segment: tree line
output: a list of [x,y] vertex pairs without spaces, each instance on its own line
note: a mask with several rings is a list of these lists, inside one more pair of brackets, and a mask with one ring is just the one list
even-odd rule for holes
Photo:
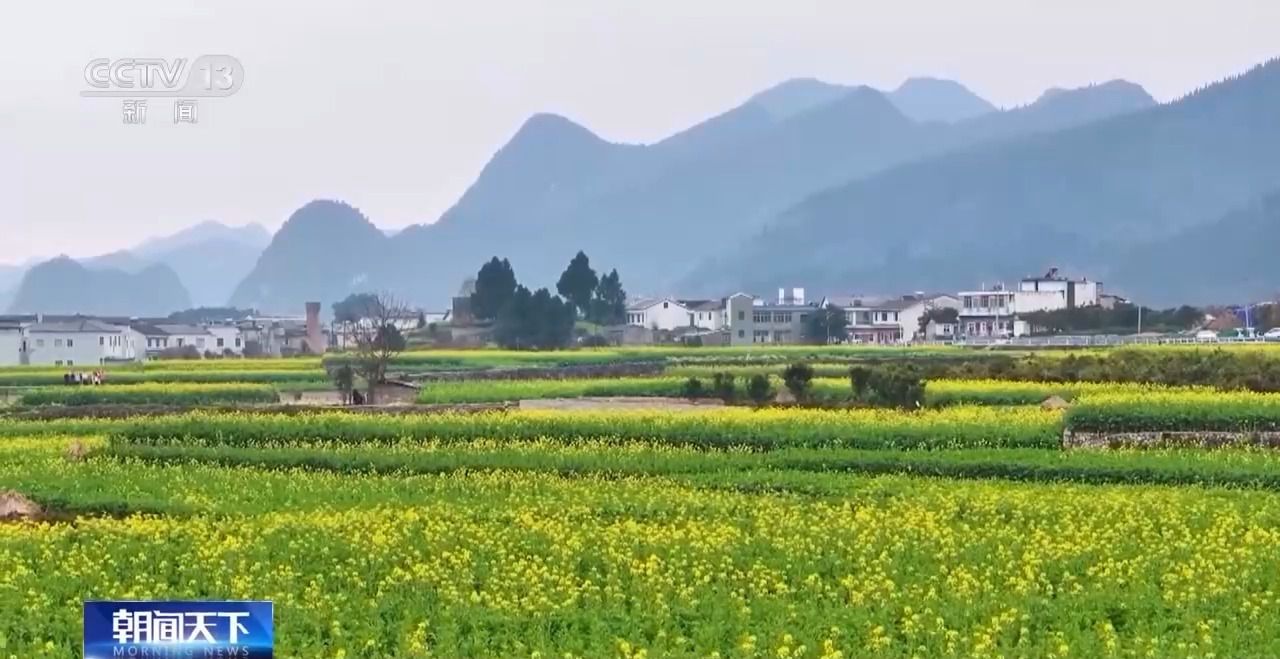
[[557,282],[555,295],[545,287],[533,291],[519,283],[509,260],[495,256],[480,268],[470,300],[472,314],[477,320],[493,322],[494,341],[504,348],[519,349],[550,349],[568,346],[572,339],[575,324],[579,319],[601,325],[621,324],[626,318],[626,294],[616,268],[602,276],[597,275],[585,253],[580,250],[569,263]]

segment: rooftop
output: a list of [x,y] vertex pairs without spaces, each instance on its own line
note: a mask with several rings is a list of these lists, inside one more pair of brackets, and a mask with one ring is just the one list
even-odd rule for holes
[[690,310],[695,311],[715,311],[723,309],[725,305],[723,300],[714,300],[701,299],[697,300],[678,300],[678,302]]
[[95,319],[81,318],[76,320],[68,321],[38,322],[29,326],[28,331],[34,333],[89,333],[102,334],[119,333],[123,331],[122,327],[105,323]]

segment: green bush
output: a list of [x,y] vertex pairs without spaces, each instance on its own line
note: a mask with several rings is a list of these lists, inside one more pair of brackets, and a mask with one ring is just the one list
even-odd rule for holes
[[736,378],[732,373],[718,372],[713,375],[712,384],[712,389],[713,395],[727,403],[731,403],[737,398],[736,383]]
[[797,362],[790,365],[783,371],[782,378],[785,386],[797,402],[807,402],[815,370],[809,364],[802,362]]
[[762,405],[772,399],[774,395],[773,389],[768,376],[760,374],[752,375],[747,384],[747,396],[755,405]]

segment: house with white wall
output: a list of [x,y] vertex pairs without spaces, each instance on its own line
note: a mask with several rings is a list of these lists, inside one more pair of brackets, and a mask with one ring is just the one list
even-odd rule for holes
[[13,366],[22,364],[22,345],[24,333],[22,325],[15,323],[0,323],[0,366]]
[[209,350],[220,355],[230,353],[239,356],[244,354],[244,341],[240,329],[232,324],[216,324],[203,327],[212,338]]
[[670,331],[679,328],[691,326],[691,310],[674,298],[668,297],[661,298],[642,298],[634,301],[627,306],[627,324],[653,329]]
[[39,321],[25,327],[21,355],[22,364],[62,366],[96,366],[115,361],[128,361],[134,358],[128,330],[123,327],[88,318],[80,318],[75,320]]
[[858,343],[889,344],[906,343],[921,338],[920,319],[932,308],[959,308],[959,299],[954,296],[943,294],[912,294],[895,297],[869,296],[831,296],[823,299],[819,306],[832,305],[844,311],[848,327],[848,340]]
[[214,338],[206,328],[197,325],[181,324],[158,323],[154,326],[169,336],[167,347],[181,349],[192,346],[202,354],[208,351],[212,351],[215,344]]
[[1028,277],[1021,280],[1017,290],[1006,290],[1001,284],[990,290],[966,291],[960,293],[959,325],[960,333],[967,337],[1015,337],[1030,334],[1031,327],[1022,316],[1033,313],[1099,305],[1103,298],[1102,283],[1086,279],[1072,280],[1059,275],[1055,267],[1042,277]]

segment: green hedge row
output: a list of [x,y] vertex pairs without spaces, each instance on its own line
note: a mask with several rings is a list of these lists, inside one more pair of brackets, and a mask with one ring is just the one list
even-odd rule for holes
[[200,413],[137,419],[112,429],[114,440],[127,443],[195,442],[214,445],[251,446],[282,443],[392,444],[407,439],[467,442],[482,439],[496,439],[581,441],[602,438],[618,441],[640,440],[705,448],[748,447],[759,449],[804,446],[867,448],[1052,447],[1060,446],[1060,415],[1034,409],[1004,410],[994,408],[958,407],[935,411],[907,412],[866,409],[843,410],[722,408],[713,410],[678,413],[651,411],[603,412],[521,411],[373,417],[339,412],[294,416],[246,413],[236,414]]
[[847,449],[783,449],[767,452],[681,450],[648,445],[619,447],[611,445],[580,447],[491,445],[487,446],[361,447],[331,450],[300,446],[246,447],[224,446],[159,446],[118,444],[107,448],[102,454],[122,459],[159,463],[199,462],[234,468],[299,469],[345,473],[432,474],[466,470],[503,470],[548,472],[563,475],[607,473],[625,475],[667,476],[686,474],[723,474],[748,471],[845,472],[868,474],[897,474],[964,479],[992,479],[1043,482],[1232,486],[1280,490],[1280,455],[1262,451],[1047,451],[1040,449],[976,449],[925,451],[886,451]]
[[77,406],[114,404],[131,405],[203,405],[226,404],[254,404],[279,402],[277,391],[269,385],[240,383],[218,384],[172,384],[107,385],[95,386],[62,386],[37,389],[23,394],[18,401],[20,405],[31,406],[54,405]]

